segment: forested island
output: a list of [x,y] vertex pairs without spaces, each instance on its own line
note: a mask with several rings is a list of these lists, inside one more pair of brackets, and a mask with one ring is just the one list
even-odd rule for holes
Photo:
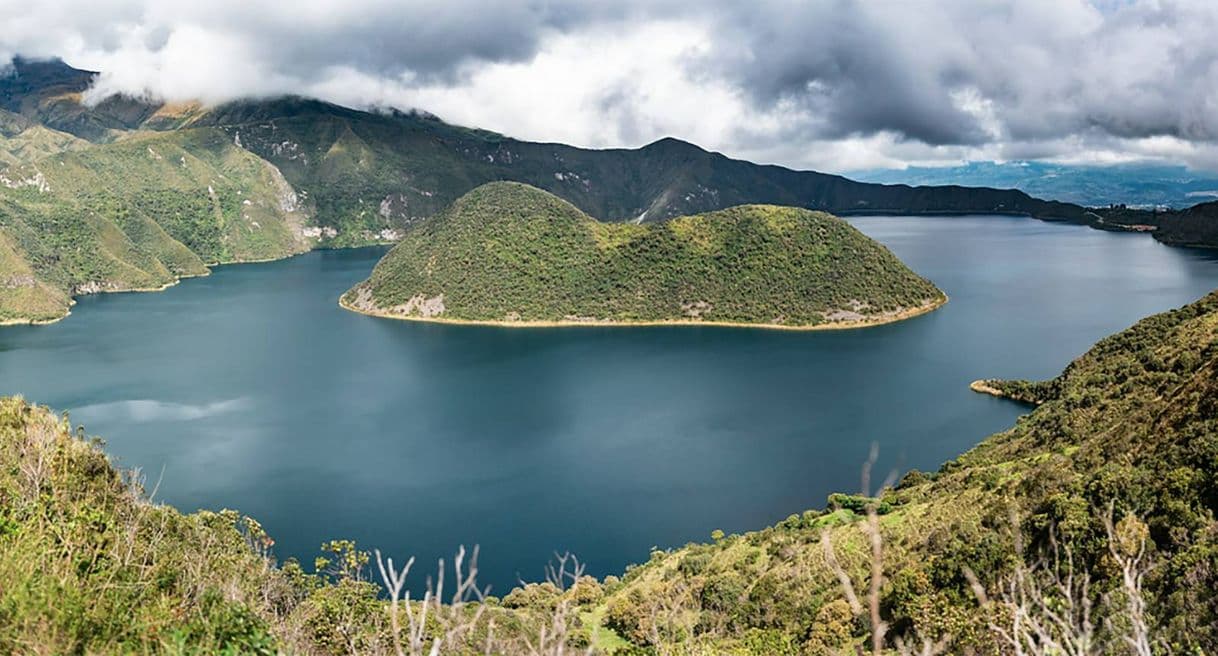
[[409,229],[400,243],[381,260],[368,279],[342,296],[343,307],[374,315],[395,318],[524,326],[699,323],[704,324],[742,324],[799,329],[856,327],[896,321],[930,311],[947,300],[943,292],[913,272],[885,248],[833,215],[794,208],[751,204],[652,224],[600,223],[553,194],[520,183],[500,182],[484,185],[459,198],[451,207]]

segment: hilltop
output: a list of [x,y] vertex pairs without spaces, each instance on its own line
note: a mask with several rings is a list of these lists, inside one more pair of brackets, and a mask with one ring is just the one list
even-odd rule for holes
[[942,292],[907,268],[891,252],[834,216],[802,209],[764,205],[747,205],[650,224],[601,223],[591,218],[573,205],[545,191],[519,183],[499,182],[477,187],[441,213],[414,226],[376,267],[370,278],[342,296],[344,307],[381,316],[528,325],[540,323],[667,323],[672,322],[757,324],[795,328],[856,326],[892,321],[928,311],[946,300]]

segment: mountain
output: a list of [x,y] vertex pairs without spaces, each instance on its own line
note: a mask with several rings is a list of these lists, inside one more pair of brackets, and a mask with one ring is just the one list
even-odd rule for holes
[[651,224],[600,223],[559,197],[522,183],[501,182],[485,184],[464,195],[447,209],[409,229],[400,243],[378,263],[370,278],[342,296],[345,307],[380,316],[456,321],[486,321],[506,324],[684,322],[755,324],[789,327],[838,327],[883,323],[931,310],[946,300],[941,291],[909,270],[889,251],[835,216],[801,209],[763,205],[745,205]]
[[[624,656],[655,653],[808,654],[857,653],[877,642],[885,653],[1010,653],[1010,635],[1033,653],[1060,653],[1034,646],[1083,640],[1084,653],[1172,653],[1214,653],[1218,643],[1218,359],[1218,299],[1218,292],[1183,308],[1154,316],[1098,343],[1051,381],[985,381],[991,390],[1037,404],[1013,426],[931,473],[908,472],[897,485],[862,495],[832,494],[826,507],[794,514],[776,526],[738,536],[713,532],[708,543],[652,552],[649,560],[617,577],[522,585],[504,597],[450,606],[414,597],[414,612],[429,602],[426,624],[384,599],[370,555],[344,539],[328,543],[310,572],[294,561],[275,563],[272,539],[255,520],[231,511],[184,513],[149,502],[133,476],[116,471],[97,443],[64,417],[16,398],[0,402],[0,651],[23,654],[31,644],[49,653],[394,653],[394,616],[404,643],[413,632],[442,641],[442,653],[527,653],[542,640]],[[942,651],[908,651],[924,642]]]
[[64,151],[29,164],[14,164],[0,171],[0,322],[52,321],[66,315],[73,295],[92,292],[156,289],[173,283],[183,276],[205,275],[211,263],[281,258],[309,249],[312,241],[306,236],[307,210],[300,205],[293,189],[272,165],[233,145],[221,130],[200,129],[163,133],[139,133],[111,143]]
[[1071,165],[1037,161],[1015,161],[1011,162],[971,162],[958,166],[863,170],[849,173],[850,177],[859,181],[889,184],[932,185],[956,184],[960,185],[1018,189],[1033,196],[1091,207],[1101,207],[1118,204],[1142,208],[1185,208],[1218,196],[1218,174],[1192,170],[1182,166],[1134,163],[1109,165]]
[[1204,211],[1176,220],[1177,214],[1116,207],[1094,208],[1034,198],[1022,191],[954,186],[915,187],[857,182],[844,177],[735,160],[675,139],[663,139],[638,149],[595,150],[517,140],[494,133],[450,125],[422,112],[366,112],[301,97],[246,99],[215,106],[119,96],[91,100],[87,95],[98,74],[73,68],[61,61],[16,58],[0,78],[0,215],[5,277],[0,279],[0,322],[47,321],[66,314],[64,296],[110,290],[159,288],[184,275],[204,274],[207,265],[287,256],[307,249],[396,242],[410,226],[439,212],[467,192],[487,182],[510,180],[547,190],[601,221],[650,223],[747,204],[781,205],[834,213],[952,214],[963,213],[1012,214],[1091,225],[1102,229],[1147,231],[1166,243],[1218,246]]

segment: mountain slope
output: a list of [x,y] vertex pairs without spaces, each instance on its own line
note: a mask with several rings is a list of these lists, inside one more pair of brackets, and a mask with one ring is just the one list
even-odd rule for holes
[[1104,207],[1117,204],[1147,208],[1161,207],[1184,208],[1218,195],[1218,175],[1176,166],[1152,164],[1074,165],[1035,161],[1013,161],[1009,162],[971,162],[958,166],[867,170],[847,174],[854,180],[887,184],[933,185],[953,184],[984,187],[1018,189],[1038,198],[1052,199],[1092,207]]
[[[733,160],[675,139],[664,139],[639,149],[588,150],[563,145],[520,141],[495,134],[450,126],[424,114],[369,114],[300,98],[258,102],[244,101],[222,106],[197,119],[197,124],[222,125],[244,146],[279,166],[291,181],[316,199],[323,222],[354,214],[366,219],[384,206],[385,225],[401,226],[439,210],[473,187],[492,180],[512,180],[536,186],[564,198],[598,219],[609,221],[654,221],[746,203],[790,205],[833,212],[957,213],[1014,213],[1064,220],[1081,220],[1078,206],[1036,200],[1019,191],[952,187],[918,188],[859,183],[837,176]],[[343,157],[347,166],[335,166],[335,157]]]
[[181,276],[202,273],[203,264],[280,257],[311,247],[348,246],[397,241],[409,226],[433,215],[478,185],[501,180],[522,182],[551,192],[602,221],[649,223],[746,204],[771,204],[838,213],[950,214],[955,213],[1002,213],[1087,224],[1100,229],[1146,231],[1168,244],[1218,246],[1218,231],[1204,206],[1183,212],[1161,213],[1116,207],[1088,209],[1072,204],[1038,200],[1020,191],[951,186],[921,187],[861,183],[838,176],[734,160],[671,138],[636,149],[595,150],[515,140],[495,133],[449,125],[424,113],[358,111],[315,100],[289,97],[236,101],[214,107],[114,96],[89,104],[84,97],[97,76],[57,60],[39,61],[17,58],[0,81],[0,158],[1,232],[41,283],[36,286],[9,287],[0,288],[1,321],[45,320],[52,305],[64,313],[60,295],[99,290],[158,288]]
[[342,297],[346,307],[387,316],[494,322],[718,322],[800,327],[859,325],[894,320],[933,309],[946,300],[941,291],[909,270],[890,252],[836,217],[796,208],[750,205],[644,225],[600,223],[560,198],[525,184],[500,182],[483,185],[465,195],[446,210],[408,230],[402,241],[380,261],[369,279]]
[[[883,646],[894,650],[896,639],[941,642],[945,653],[1010,653],[998,629],[1011,630],[1011,613],[1019,609],[1023,626],[1080,627],[1086,610],[1088,653],[1130,653],[1131,599],[1143,600],[1149,640],[1163,653],[1213,653],[1218,642],[1218,441],[1218,293],[1196,303],[1146,320],[1097,344],[1051,382],[992,383],[1018,394],[1034,388],[1039,407],[933,474],[911,472],[879,498],[834,494],[827,509],[807,511],[769,529],[653,553],[650,560],[602,583],[584,580],[564,591],[547,584],[525,586],[479,610],[467,604],[456,615],[495,620],[495,636],[535,640],[560,603],[576,603],[579,617],[567,616],[568,648],[591,643],[613,653],[856,654],[872,633],[867,607],[847,602],[842,577],[865,597],[878,561],[875,609],[887,629]],[[387,607],[365,576],[368,554],[343,541],[332,543],[312,575],[294,562],[278,566],[266,556],[273,542],[256,522],[231,511],[185,514],[147,502],[136,485],[115,470],[94,444],[78,438],[67,419],[14,399],[0,399],[0,647],[19,654],[34,645],[55,653],[181,653],[186,645],[207,653],[390,653]],[[871,519],[873,509],[883,556],[872,560]],[[482,653],[483,623],[461,652]],[[433,605],[434,628],[449,628],[452,615]],[[516,641],[492,653],[520,653],[526,646]]]
[[[1118,555],[1138,553],[1145,538],[1143,595],[1152,637],[1175,653],[1212,653],[1218,645],[1218,602],[1211,592],[1218,584],[1218,299],[1217,292],[1189,306],[1149,318],[1097,344],[1054,380],[1040,383],[990,381],[993,387],[1026,399],[1030,389],[1041,404],[1009,430],[992,437],[931,475],[913,472],[878,500],[834,495],[829,508],[796,515],[770,529],[654,554],[650,562],[628,572],[621,587],[604,604],[609,624],[642,645],[690,639],[715,653],[764,640],[772,652],[847,653],[868,634],[866,618],[855,619],[822,541],[828,539],[846,572],[865,595],[871,561],[864,507],[878,508],[884,572],[880,595],[882,614],[892,633],[947,640],[948,653],[989,652],[1005,646],[986,622],[1009,623],[1011,607],[997,601],[981,607],[966,572],[971,571],[995,599],[1015,580],[1017,564],[1042,562],[1041,568],[1021,575],[1051,585],[1054,562],[1064,576],[1068,553],[1075,577],[1070,591],[1089,600],[1092,653],[1125,653],[1130,618]],[[1065,616],[1060,590],[1051,589],[1049,606]],[[1111,537],[1103,521],[1110,511],[1120,523]],[[1085,572],[1089,587],[1079,590]]]
[[300,205],[292,188],[272,165],[231,144],[222,131],[205,129],[133,135],[112,143],[59,153],[30,164],[16,164],[0,171],[0,236],[4,237],[15,272],[0,289],[0,322],[49,321],[66,315],[72,294],[162,288],[181,277],[206,274],[207,264],[280,258],[307,250],[313,242],[304,235],[308,214]]
[[0,110],[0,168],[13,164],[29,163],[63,151],[79,149],[85,147],[89,143],[71,135],[51,129],[5,110]]

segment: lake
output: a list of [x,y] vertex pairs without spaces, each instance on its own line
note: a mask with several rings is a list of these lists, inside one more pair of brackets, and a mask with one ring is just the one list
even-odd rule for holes
[[101,295],[81,299],[69,320],[50,326],[0,328],[0,390],[67,411],[92,434],[104,436],[120,465],[142,468],[158,499],[185,509],[233,507],[260,520],[277,541],[276,553],[311,563],[322,540],[353,537],[362,546],[432,562],[463,544],[481,544],[483,581],[501,595],[518,579],[537,580],[553,550],[575,551],[598,576],[647,559],[649,549],[706,540],[713,529],[736,532],[765,527],[803,509],[822,506],[829,491],[858,491],[860,469],[873,442],[881,449],[881,473],[910,467],[931,470],[1012,423],[1021,407],[968,391],[969,381],[984,377],[1050,378],[1097,340],[1150,314],[1190,302],[1218,286],[1218,258],[1205,252],[1168,248],[1143,235],[1117,234],[1014,217],[859,217],[850,220],[948,293],[952,301],[936,312],[902,323],[861,330],[806,333],[706,327],[519,329],[434,325],[377,319],[339,310],[335,299],[369,272],[384,249],[315,252],[287,261],[222,267],[162,293]]

